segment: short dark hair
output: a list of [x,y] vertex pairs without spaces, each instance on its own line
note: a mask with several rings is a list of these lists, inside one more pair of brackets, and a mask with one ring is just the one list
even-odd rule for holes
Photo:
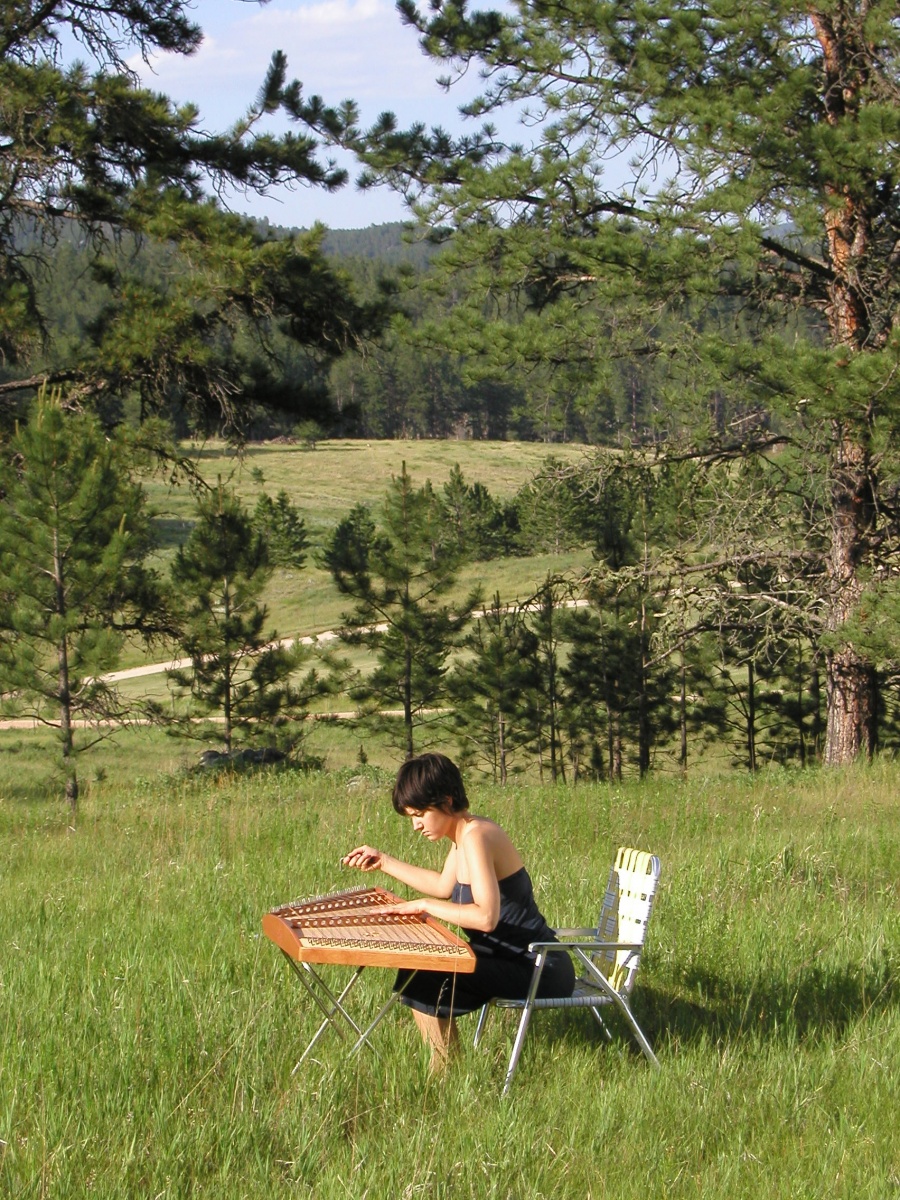
[[443,754],[431,752],[408,759],[399,769],[392,793],[392,805],[399,814],[404,815],[409,811],[422,812],[428,809],[437,808],[453,812],[462,812],[470,807],[459,769],[456,764]]

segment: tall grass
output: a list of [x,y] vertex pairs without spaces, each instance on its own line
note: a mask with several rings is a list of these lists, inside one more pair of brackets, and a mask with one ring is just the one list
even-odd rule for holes
[[[499,1097],[512,1026],[496,1015],[481,1050],[471,1049],[472,1019],[463,1025],[464,1051],[444,1079],[434,1080],[405,1013],[390,1015],[371,1048],[348,1062],[330,1034],[299,1070],[293,1068],[318,1019],[275,948],[259,935],[261,914],[278,901],[359,883],[338,867],[339,855],[362,838],[423,863],[440,856],[389,809],[386,772],[368,768],[315,777],[289,773],[201,780],[179,774],[91,785],[74,832],[59,807],[3,796],[0,800],[0,1195],[31,1197],[427,1197],[746,1197],[891,1196],[900,1191],[900,1069],[897,767],[882,765],[866,770],[575,788],[473,786],[473,806],[501,820],[521,847],[550,921],[586,924],[595,912],[614,848],[624,842],[656,851],[663,861],[663,882],[636,997],[636,1008],[663,1064],[654,1074],[623,1033],[610,1047],[583,1014],[538,1015],[509,1099]],[[374,1009],[390,986],[387,972],[364,974],[359,1002]]]

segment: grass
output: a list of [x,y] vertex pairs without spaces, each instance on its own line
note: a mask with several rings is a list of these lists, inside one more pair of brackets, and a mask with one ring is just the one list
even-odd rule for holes
[[[496,499],[508,500],[530,480],[550,455],[568,462],[581,461],[587,452],[585,447],[569,445],[551,446],[541,443],[429,440],[402,440],[372,441],[337,439],[320,442],[313,451],[298,445],[266,444],[246,447],[239,456],[217,442],[197,449],[197,465],[204,478],[214,483],[218,477],[231,482],[245,501],[254,503],[261,488],[273,496],[283,489],[300,510],[314,536],[324,529],[330,529],[358,503],[374,504],[380,500],[394,475],[400,474],[403,462],[417,487],[430,479],[436,488],[442,486],[457,462],[468,483],[482,482]],[[179,535],[177,523],[191,517],[191,497],[184,487],[171,491],[158,480],[151,493],[170,523],[169,536]]]
[[[258,935],[261,914],[278,901],[357,883],[338,867],[339,854],[363,839],[424,863],[439,856],[389,809],[387,771],[370,766],[311,776],[290,772],[203,779],[180,772],[145,775],[135,747],[130,784],[124,766],[89,785],[74,833],[61,808],[16,783],[35,752],[26,740],[0,767],[0,1194],[18,1197],[380,1198],[695,1197],[888,1197],[900,1193],[898,956],[900,827],[895,812],[900,769],[890,763],[844,772],[714,778],[572,789],[472,786],[473,807],[503,822],[521,847],[549,920],[577,924],[591,920],[615,845],[633,843],[660,854],[664,877],[636,998],[637,1012],[661,1060],[662,1072],[650,1071],[623,1031],[610,1048],[583,1014],[537,1016],[509,1101],[498,1098],[512,1027],[497,1014],[481,1051],[471,1049],[472,1018],[464,1026],[464,1054],[442,1082],[427,1076],[426,1056],[404,1014],[391,1015],[371,1051],[344,1062],[334,1038],[297,1072],[294,1064],[318,1021],[276,949]],[[374,1007],[389,985],[385,972],[365,974],[360,999]]]
[[[328,571],[318,564],[325,537],[357,502],[379,507],[391,479],[405,463],[417,487],[429,479],[439,489],[458,461],[468,483],[483,482],[497,499],[510,499],[531,478],[550,454],[572,463],[583,459],[588,450],[579,446],[548,446],[540,443],[449,441],[374,441],[336,440],[321,442],[314,451],[298,445],[253,445],[238,455],[217,443],[193,450],[198,470],[207,481],[227,480],[251,509],[263,489],[272,496],[283,490],[304,517],[312,544],[304,570],[276,569],[264,597],[270,616],[269,628],[281,636],[310,635],[339,627],[349,603],[339,595]],[[455,594],[462,599],[475,584],[481,584],[488,602],[496,591],[507,602],[530,597],[549,573],[583,572],[589,556],[584,551],[511,558],[473,564],[462,570]],[[172,487],[162,474],[147,483],[148,496],[155,512],[160,548],[155,557],[159,567],[165,574],[177,546],[189,535],[194,516],[194,502],[187,486]],[[123,669],[171,656],[164,648],[126,647],[119,663]]]

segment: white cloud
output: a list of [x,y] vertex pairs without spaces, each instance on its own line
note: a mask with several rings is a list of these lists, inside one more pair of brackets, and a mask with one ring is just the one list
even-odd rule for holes
[[[204,128],[223,129],[243,115],[259,89],[274,50],[283,50],[288,57],[289,77],[301,80],[305,96],[319,94],[330,105],[349,98],[358,101],[364,125],[386,109],[396,113],[402,126],[416,120],[453,128],[456,124],[456,109],[469,95],[444,92],[435,82],[441,66],[423,56],[415,30],[403,25],[390,0],[276,0],[265,6],[211,0],[196,0],[194,14],[206,36],[194,56],[160,55],[152,63],[152,74],[139,59],[132,64],[147,85],[180,101],[197,103]],[[304,187],[265,199],[253,198],[235,200],[233,205],[286,225],[309,225],[318,219],[334,227],[360,227],[405,217],[399,198],[384,189],[360,195],[352,185],[330,196],[319,189]]]
[[435,82],[440,69],[420,52],[415,31],[403,25],[388,0],[330,0],[273,4],[260,8],[209,0],[196,5],[196,15],[207,36],[195,56],[159,55],[153,62],[153,75],[136,63],[146,83],[180,100],[197,102],[212,124],[228,123],[244,111],[261,83],[274,49],[287,53],[290,75],[301,80],[306,94],[320,93],[329,104],[349,97],[360,102],[364,119],[390,107],[407,120],[416,115],[444,124],[455,109],[454,97],[445,96]]

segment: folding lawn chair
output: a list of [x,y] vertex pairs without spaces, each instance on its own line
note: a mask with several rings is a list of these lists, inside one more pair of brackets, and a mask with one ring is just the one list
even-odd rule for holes
[[[610,874],[597,929],[556,929],[557,943],[533,943],[530,948],[537,955],[529,995],[524,999],[495,998],[482,1007],[475,1035],[475,1046],[480,1043],[490,1007],[520,1009],[522,1013],[514,1042],[503,1089],[504,1096],[508,1092],[517,1066],[533,1010],[588,1008],[611,1041],[611,1035],[601,1015],[601,1007],[614,1005],[622,1011],[642,1051],[654,1067],[659,1068],[659,1063],[629,1006],[660,874],[660,861],[655,855],[623,847],[618,850]],[[537,998],[539,983],[549,954],[570,952],[581,971],[572,996],[564,998]]]

